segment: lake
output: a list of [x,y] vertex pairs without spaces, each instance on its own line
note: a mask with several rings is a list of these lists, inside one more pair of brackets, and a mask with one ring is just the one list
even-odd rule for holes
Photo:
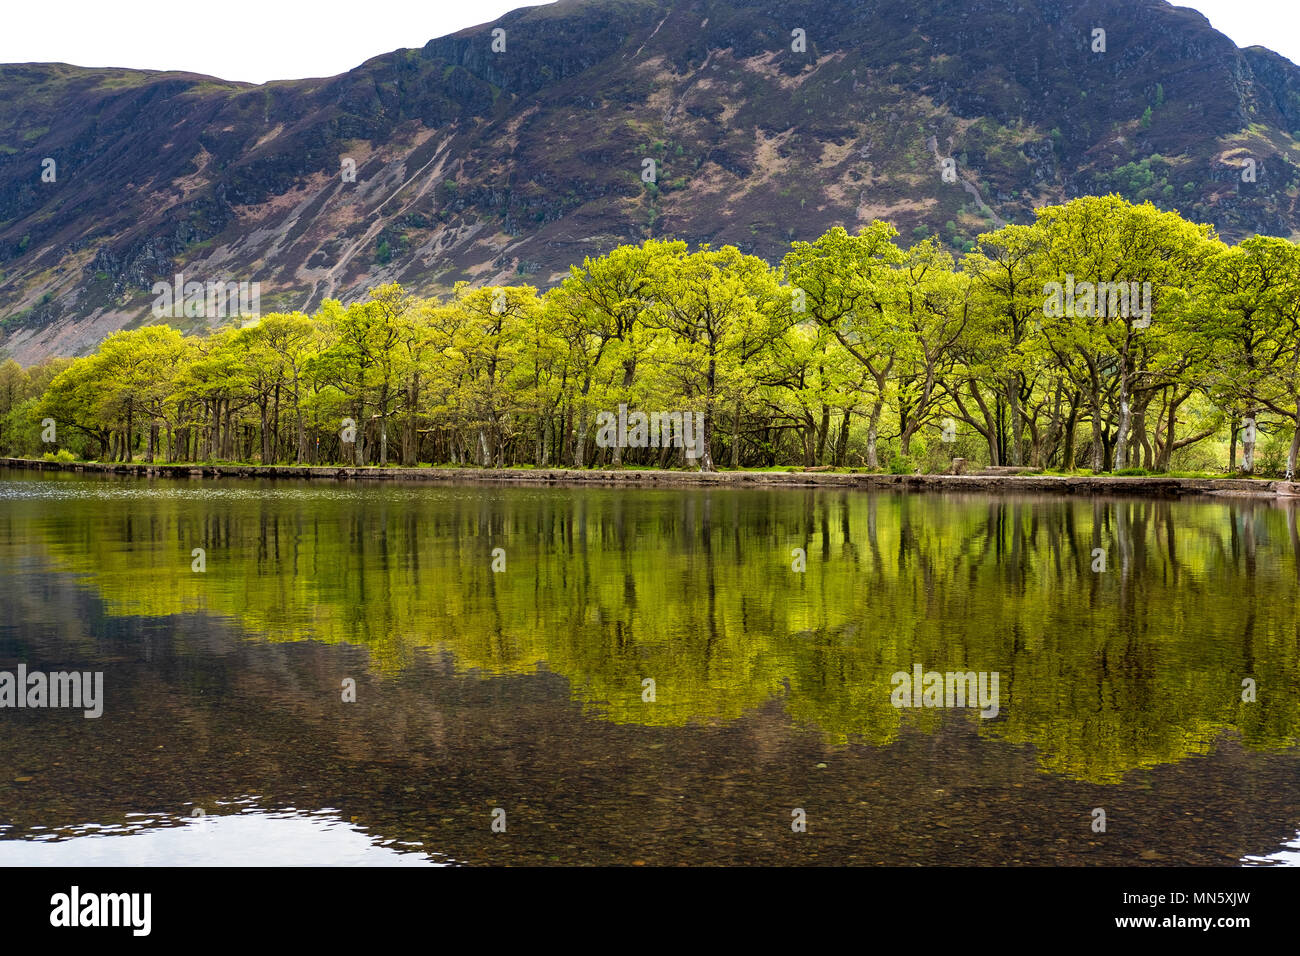
[[[0,864],[861,864],[1300,864],[1300,537],[1295,506],[1251,497],[1163,500],[874,493],[834,489],[681,489],[172,480],[0,471],[0,672],[102,674],[101,717],[67,705],[0,708]],[[953,698],[951,674],[997,679],[995,708]]]

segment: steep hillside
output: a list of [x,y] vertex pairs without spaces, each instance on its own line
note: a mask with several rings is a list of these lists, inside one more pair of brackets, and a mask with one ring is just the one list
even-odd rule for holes
[[[564,0],[378,58],[338,77],[252,86],[194,75],[33,64],[0,67],[0,344],[21,360],[83,352],[115,328],[151,320],[152,283],[183,273],[188,281],[259,281],[262,311],[312,308],[328,297],[355,299],[374,283],[395,279],[425,293],[458,281],[552,283],[570,265],[619,243],[666,235],[737,246],[775,261],[790,241],[883,216],[908,238],[938,231],[958,250],[996,223],[1028,220],[1035,205],[1112,189],[1215,224],[1230,240],[1259,232],[1293,237],[1300,226],[1300,68],[1266,49],[1239,49],[1197,13],[1156,0],[818,0]],[[1106,52],[1093,51],[1095,28],[1106,30]],[[656,161],[656,183],[641,179],[647,158]],[[493,29],[505,30],[505,52],[493,51]],[[947,158],[955,159],[956,183],[940,174]],[[46,158],[55,162],[55,182],[41,180]],[[1255,161],[1255,182],[1241,178],[1246,159]],[[344,175],[344,157],[355,163],[355,182]]]

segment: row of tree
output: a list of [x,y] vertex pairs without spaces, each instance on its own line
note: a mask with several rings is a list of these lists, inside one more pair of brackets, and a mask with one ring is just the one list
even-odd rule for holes
[[1300,417],[1300,245],[1259,236],[1228,247],[1206,226],[1110,195],[1040,209],[1033,225],[1010,225],[986,235],[959,263],[930,238],[904,248],[893,226],[877,220],[854,236],[841,228],[793,246],[778,267],[737,251],[656,239],[588,259],[545,295],[530,286],[470,288],[461,283],[447,299],[419,298],[391,284],[350,305],[328,300],[316,314],[278,313],[199,335],[151,325],[110,335],[92,355],[23,369],[12,361],[0,367],[0,446],[10,454],[50,452],[56,446],[99,460],[402,463],[574,465],[685,465],[682,448],[621,448],[597,427],[599,413],[630,409],[704,413],[703,467],[820,464],[911,469],[927,453],[934,464],[956,454],[1001,466],[1168,470],[1207,440],[1228,444],[1222,465],[1253,471],[1259,434],[1290,437],[1286,471],[1295,471]]

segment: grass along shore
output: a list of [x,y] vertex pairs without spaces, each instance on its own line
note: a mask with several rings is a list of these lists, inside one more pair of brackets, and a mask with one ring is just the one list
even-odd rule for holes
[[267,465],[232,463],[177,463],[66,461],[44,459],[0,458],[0,467],[27,470],[118,475],[151,478],[195,479],[382,480],[386,481],[569,484],[574,485],[808,487],[880,488],[913,491],[1035,493],[1169,497],[1210,494],[1300,498],[1300,483],[1272,479],[1218,476],[1057,474],[1036,472],[1005,473],[989,469],[973,474],[887,474],[858,469],[812,470],[794,466],[769,469],[727,469],[709,472],[695,470],[587,469],[520,467],[498,468],[434,466],[421,467],[314,465]]

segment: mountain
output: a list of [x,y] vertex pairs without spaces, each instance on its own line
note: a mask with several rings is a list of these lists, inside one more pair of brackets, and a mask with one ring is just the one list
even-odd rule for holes
[[[30,64],[0,66],[0,345],[22,361],[84,352],[112,330],[151,320],[152,283],[173,279],[260,282],[262,311],[316,308],[326,298],[357,299],[373,284],[394,279],[422,293],[449,289],[455,282],[552,284],[583,257],[656,235],[735,246],[775,262],[791,242],[880,217],[894,222],[906,240],[938,231],[958,251],[996,223],[1030,221],[1034,206],[1112,190],[1215,224],[1227,240],[1262,233],[1294,237],[1300,227],[1300,67],[1262,47],[1239,49],[1195,11],[1153,0],[562,0],[373,59],[338,77],[250,85],[189,74]],[[656,183],[642,182],[646,159],[655,160]],[[346,181],[344,158],[355,164],[355,182]],[[504,31],[504,52],[493,52],[497,29]]]

